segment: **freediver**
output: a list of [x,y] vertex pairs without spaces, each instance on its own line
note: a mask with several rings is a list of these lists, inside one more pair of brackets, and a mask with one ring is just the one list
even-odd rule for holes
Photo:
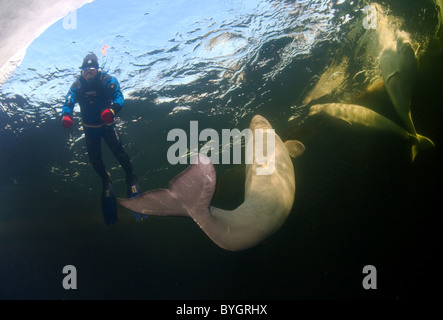
[[[115,116],[122,108],[124,104],[124,97],[120,89],[120,85],[116,78],[106,73],[100,69],[97,56],[91,52],[84,57],[80,75],[72,85],[67,95],[62,110],[62,126],[69,129],[73,124],[74,105],[78,103],[80,107],[87,150],[91,164],[101,178],[103,187],[102,198],[102,207],[105,223],[111,226],[117,222],[117,215],[116,198],[114,194],[111,177],[106,169],[102,159],[101,140],[102,138],[122,167],[126,175],[128,197],[134,197],[140,194],[140,189],[129,157],[125,150],[115,127]],[[135,220],[140,220],[145,217],[134,212]]]

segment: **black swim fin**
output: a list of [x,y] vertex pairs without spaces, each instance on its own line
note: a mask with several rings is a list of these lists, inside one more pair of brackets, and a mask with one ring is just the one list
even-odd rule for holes
[[[134,179],[130,185],[128,187],[128,198],[133,198],[138,196],[141,194],[141,190],[139,185],[136,179]],[[136,212],[132,212],[136,221],[140,221],[145,219],[149,216],[141,214],[140,214]]]
[[104,187],[101,198],[103,217],[104,215],[104,222],[108,225],[114,225],[117,221],[118,219],[117,214],[117,210],[116,199],[111,181],[109,180],[106,186]]

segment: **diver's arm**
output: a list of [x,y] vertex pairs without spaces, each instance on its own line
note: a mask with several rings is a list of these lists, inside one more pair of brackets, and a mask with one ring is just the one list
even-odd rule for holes
[[75,104],[77,101],[77,87],[75,82],[71,87],[66,97],[65,102],[62,108],[62,117],[67,116],[67,115],[71,117],[73,116],[73,111]]
[[101,114],[101,118],[105,123],[110,124],[114,122],[114,118],[116,114],[120,111],[124,103],[124,98],[119,85],[118,81],[113,77],[109,77],[105,84],[105,88],[110,96],[112,102],[111,106],[107,107]]
[[119,83],[116,78],[112,77],[106,82],[106,87],[110,95],[112,100],[112,104],[111,108],[114,114],[114,115],[118,113],[120,111],[124,104],[124,97],[121,91]]
[[66,97],[65,102],[65,103],[62,108],[62,125],[66,128],[70,128],[73,124],[73,110],[74,106],[77,101],[77,87],[75,82],[71,87]]

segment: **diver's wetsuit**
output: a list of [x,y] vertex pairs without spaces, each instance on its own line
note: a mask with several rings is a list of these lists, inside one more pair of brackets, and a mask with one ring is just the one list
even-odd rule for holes
[[127,183],[130,183],[134,178],[133,169],[129,157],[124,149],[114,124],[106,124],[101,118],[101,113],[112,105],[115,113],[119,112],[124,103],[124,98],[117,80],[113,77],[103,72],[99,72],[96,78],[88,82],[81,76],[73,83],[66,97],[65,103],[62,109],[62,115],[72,115],[75,103],[78,102],[80,106],[88,154],[92,165],[102,179],[103,185],[107,184],[109,177],[102,159],[101,138],[104,140],[125,171]]

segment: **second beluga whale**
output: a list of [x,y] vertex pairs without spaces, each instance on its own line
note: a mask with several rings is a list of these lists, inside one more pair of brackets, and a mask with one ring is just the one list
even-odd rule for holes
[[[304,103],[309,105],[309,116],[320,114],[341,119],[350,124],[362,125],[368,128],[381,129],[405,138],[411,142],[411,160],[414,161],[419,151],[434,147],[434,143],[428,138],[417,133],[411,116],[411,100],[413,83],[418,71],[418,58],[413,45],[412,35],[402,30],[401,19],[387,12],[382,5],[374,4],[377,14],[377,28],[362,31],[362,26],[357,23],[350,33],[348,42],[340,52],[335,57],[331,65],[320,78],[316,85],[307,95],[304,99]],[[399,120],[390,119],[378,112],[358,103],[361,98],[380,89],[385,89]],[[362,69],[353,76],[353,71]],[[349,47],[354,50],[344,50]]]
[[332,117],[341,119],[350,124],[359,124],[371,128],[389,131],[412,142],[411,155],[412,162],[420,150],[426,149],[434,147],[434,143],[429,139],[417,133],[411,117],[411,89],[417,66],[415,54],[408,39],[403,37],[403,35],[399,35],[396,42],[387,47],[382,53],[380,57],[380,67],[387,92],[397,113],[404,124],[404,128],[385,117],[368,108],[358,105],[342,103],[334,103],[320,104],[311,106],[309,115],[324,114]]
[[396,45],[384,50],[380,58],[380,65],[386,89],[395,109],[411,136],[416,138],[412,150],[412,160],[415,158],[419,150],[434,147],[434,143],[429,139],[417,133],[414,124],[412,120],[411,111],[412,84],[416,74],[417,68],[417,62],[415,54],[411,44],[407,38],[399,35],[396,42]]
[[[262,165],[255,155],[252,164],[246,164],[245,191],[244,202],[234,210],[225,210],[210,206],[215,190],[216,182],[216,172],[212,164],[206,156],[199,154],[197,163],[191,165],[175,177],[170,183],[168,189],[158,189],[149,191],[136,198],[119,200],[124,207],[143,214],[162,216],[185,216],[193,219],[215,244],[226,250],[235,251],[247,249],[257,245],[281,227],[292,209],[295,193],[295,180],[293,164],[290,156],[296,157],[302,154],[306,148],[301,142],[294,140],[283,142],[266,119],[256,114],[251,121],[250,127],[253,137],[246,143],[255,146],[254,155],[260,154],[269,153],[273,149],[274,153],[272,157],[267,154],[268,161]],[[273,135],[275,143],[273,148],[268,148],[268,139],[262,139],[262,143],[256,144],[256,129],[262,129],[266,135]],[[258,171],[267,167],[272,167],[272,174],[258,174]]]

